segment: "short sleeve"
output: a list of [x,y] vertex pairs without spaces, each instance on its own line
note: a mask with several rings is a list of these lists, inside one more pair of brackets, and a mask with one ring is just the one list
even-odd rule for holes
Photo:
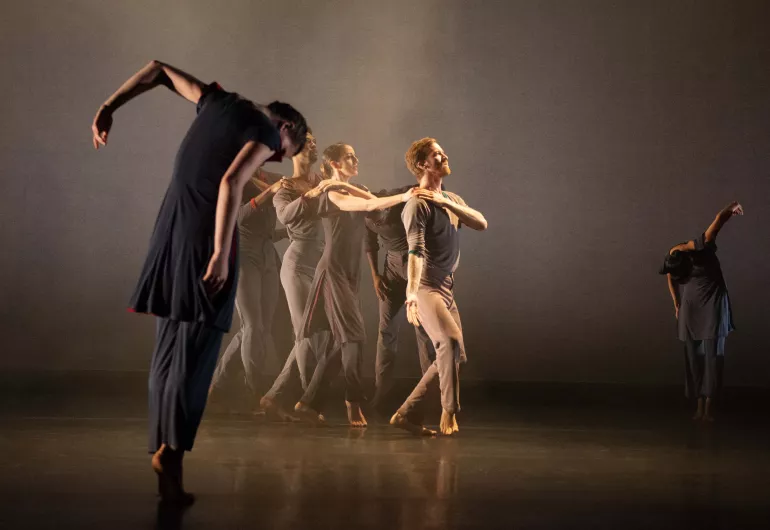
[[454,193],[450,192],[442,192],[449,198],[454,202],[463,206],[467,206],[467,203],[458,195]]
[[244,117],[246,121],[242,138],[244,143],[250,141],[254,141],[264,145],[276,153],[278,159],[274,156],[270,161],[280,161],[281,144],[280,133],[271,120],[263,113],[249,104],[248,108],[245,108],[243,112],[249,114]]
[[414,254],[420,256],[425,256],[426,247],[425,244],[425,234],[428,221],[430,214],[430,209],[428,205],[424,200],[416,198],[411,198],[406,204],[402,213],[402,219],[406,234],[409,251],[410,254]]
[[337,205],[329,198],[329,192],[323,192],[316,200],[316,212],[319,217],[326,217],[340,213],[341,211]]
[[376,253],[379,251],[380,245],[379,247],[378,235],[370,226],[372,220],[366,219],[365,223],[367,230],[366,236],[364,244],[365,251],[368,253]]
[[196,107],[196,113],[200,113],[204,107],[206,105],[210,102],[225,96],[227,93],[216,81],[204,86]]

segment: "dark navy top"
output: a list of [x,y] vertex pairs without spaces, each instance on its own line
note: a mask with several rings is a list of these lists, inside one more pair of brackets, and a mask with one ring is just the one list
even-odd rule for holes
[[690,253],[693,264],[692,271],[688,277],[679,281],[682,289],[678,322],[678,335],[680,340],[700,340],[726,337],[734,328],[729,297],[719,260],[716,254],[717,248],[715,241],[706,242],[704,233],[695,240],[695,251]]
[[[460,241],[459,230],[461,226],[459,219],[456,215],[447,209],[417,198],[411,198],[406,204],[402,213],[402,219],[406,230],[409,252],[425,258],[423,273],[423,280],[441,282],[447,276],[454,272],[459,264],[460,254]],[[465,205],[464,201],[457,195],[450,192],[441,192],[449,199],[461,205]]]
[[[405,228],[401,217],[404,207],[404,202],[389,208],[368,213],[365,220],[367,235],[365,241],[365,248],[367,252],[376,252],[382,247],[388,252],[407,253],[408,247]],[[413,184],[390,190],[382,190],[374,195],[384,197],[403,194],[416,185]]]
[[228,279],[222,290],[212,298],[207,295],[202,280],[214,249],[215,214],[220,181],[236,156],[247,142],[252,140],[265,145],[280,157],[280,135],[272,121],[251,102],[212,83],[205,88],[197,106],[197,116],[190,127],[177,153],[171,180],[159,212],[150,242],[148,254],[130,305],[130,309],[179,321],[202,322],[225,331],[231,326],[237,278],[237,229],[233,242]]

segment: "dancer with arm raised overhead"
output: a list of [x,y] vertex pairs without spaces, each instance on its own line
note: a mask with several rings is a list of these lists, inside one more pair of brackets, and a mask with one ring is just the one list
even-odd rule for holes
[[148,254],[130,305],[131,311],[155,314],[157,322],[156,343],[151,362],[149,382],[149,451],[153,454],[152,467],[158,475],[160,493],[165,501],[188,504],[194,499],[182,486],[182,459],[185,451],[191,451],[203,412],[223,335],[230,328],[236,291],[238,260],[236,223],[244,187],[258,168],[268,161],[280,161],[283,156],[292,156],[304,147],[307,129],[304,117],[287,103],[275,102],[265,105],[256,104],[213,83],[207,85],[179,69],[158,61],[152,61],[126,81],[98,110],[91,126],[94,148],[108,145],[115,112],[136,96],[162,85],[197,106],[197,113],[177,153],[170,183],[161,206],[150,241]]

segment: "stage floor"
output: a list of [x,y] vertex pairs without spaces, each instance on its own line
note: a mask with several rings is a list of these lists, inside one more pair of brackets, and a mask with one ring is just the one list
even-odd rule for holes
[[[449,439],[419,439],[375,421],[364,432],[348,429],[343,423],[341,402],[330,414],[330,427],[269,423],[245,412],[242,399],[215,397],[208,408],[193,452],[186,459],[185,486],[197,495],[197,503],[183,512],[159,508],[146,448],[144,373],[119,380],[70,375],[27,382],[9,377],[0,391],[0,528],[182,528],[193,529],[248,528],[281,529],[346,528],[355,529],[492,528],[732,529],[770,528],[770,433],[766,414],[755,416],[765,399],[734,399],[715,425],[693,424],[680,400],[680,388],[635,390],[619,387],[547,385],[467,386],[458,437]],[[439,419],[435,409],[428,419]]]

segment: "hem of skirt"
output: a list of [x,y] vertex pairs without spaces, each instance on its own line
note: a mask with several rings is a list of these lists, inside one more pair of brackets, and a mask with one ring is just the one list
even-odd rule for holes
[[232,324],[226,327],[213,323],[209,322],[204,319],[196,319],[175,317],[169,314],[164,314],[154,313],[150,311],[136,309],[136,308],[130,306],[126,308],[127,312],[134,314],[138,314],[152,316],[181,322],[202,323],[226,333],[230,331]]

